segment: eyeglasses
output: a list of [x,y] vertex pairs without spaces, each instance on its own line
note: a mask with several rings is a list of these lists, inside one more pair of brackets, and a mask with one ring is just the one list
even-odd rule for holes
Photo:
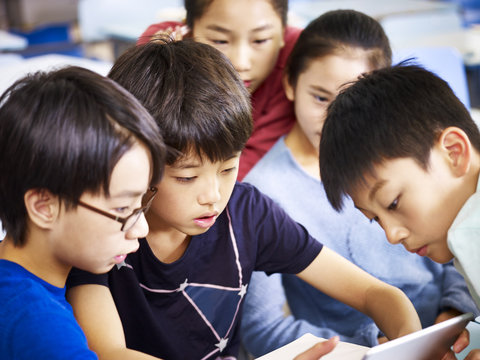
[[[126,232],[130,230],[137,222],[142,214],[142,213],[146,213],[149,209],[158,190],[156,187],[150,187],[149,190],[151,193],[148,198],[144,197],[144,201],[142,201],[145,205],[137,209],[133,210],[132,214],[128,216],[123,218],[112,214],[103,210],[97,208],[83,202],[79,200],[78,205],[82,206],[97,213],[105,216],[121,223],[122,224],[121,231]],[[144,195],[147,196],[147,194]]]

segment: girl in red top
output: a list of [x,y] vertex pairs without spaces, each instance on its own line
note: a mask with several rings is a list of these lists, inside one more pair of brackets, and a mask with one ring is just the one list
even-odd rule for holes
[[178,40],[187,37],[192,37],[197,41],[214,46],[228,57],[240,75],[251,95],[254,129],[242,153],[239,169],[238,180],[242,179],[255,164],[272,146],[280,136],[288,133],[295,121],[292,103],[286,98],[282,84],[283,69],[287,58],[299,35],[301,30],[287,26],[288,0],[185,0],[186,23],[166,22],[152,25],[139,37],[138,44],[148,42],[156,33],[170,33]]

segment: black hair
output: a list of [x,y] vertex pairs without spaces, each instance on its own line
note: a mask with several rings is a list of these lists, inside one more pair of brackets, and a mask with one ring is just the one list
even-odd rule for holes
[[312,21],[308,25],[302,32],[289,57],[285,70],[289,84],[295,88],[299,75],[306,70],[312,60],[336,53],[348,47],[357,48],[368,51],[368,59],[371,70],[391,65],[392,59],[392,53],[388,38],[379,22],[366,14],[353,10],[335,10],[324,13]]
[[365,175],[369,174],[374,176],[374,166],[387,159],[404,158],[413,158],[423,169],[428,169],[430,153],[432,148],[444,129],[451,126],[457,127],[463,130],[476,150],[480,152],[480,133],[469,112],[444,80],[420,66],[408,63],[402,63],[393,67],[377,70],[364,76],[340,93],[329,107],[326,120],[323,128],[320,146],[320,167],[322,180],[329,201],[336,210],[342,209],[343,197],[365,181]]
[[[203,16],[206,11],[211,4],[215,0],[184,0],[184,6],[186,10],[186,23],[190,29],[193,29],[195,21]],[[281,19],[282,25],[286,26],[287,22],[288,8],[288,0],[269,0],[271,3],[274,9]]]
[[14,83],[0,98],[0,209],[0,217],[4,229],[17,245],[25,244],[27,214],[24,202],[24,194],[31,189],[47,190],[58,197],[68,207],[75,206],[84,192],[109,194],[110,176],[117,162],[135,143],[144,143],[151,153],[153,164],[151,172],[152,183],[159,181],[164,167],[165,147],[157,126],[149,114],[132,95],[111,80],[89,70],[77,67],[69,67],[54,71],[30,74]]
[[249,94],[230,62],[221,52],[210,46],[190,40],[174,41],[167,39],[160,39],[129,49],[117,59],[108,76],[123,86],[139,99],[156,120],[167,144],[171,150],[167,156],[167,164],[172,165],[181,157],[188,154],[192,151],[201,157],[205,156],[213,162],[226,159],[242,150],[252,131],[252,124]]

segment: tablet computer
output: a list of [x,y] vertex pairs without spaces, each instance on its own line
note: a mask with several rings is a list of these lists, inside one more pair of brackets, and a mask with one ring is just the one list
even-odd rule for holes
[[462,331],[475,316],[471,313],[467,313],[456,317],[399,338],[395,339],[374,347],[367,351],[362,360],[402,360],[406,359],[417,360],[428,360],[441,359],[445,353],[449,350]]
[[[445,353],[449,350],[462,331],[474,317],[472,313],[467,313],[404,336],[371,348],[345,342],[340,342],[332,352],[323,356],[321,360],[432,360],[441,359]],[[257,359],[258,360],[291,360],[297,355],[319,342],[326,340],[310,334],[306,334],[294,341]]]

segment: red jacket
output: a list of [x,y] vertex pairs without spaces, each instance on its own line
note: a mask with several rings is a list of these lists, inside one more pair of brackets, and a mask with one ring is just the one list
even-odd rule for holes
[[[273,145],[279,137],[289,132],[295,121],[293,103],[286,98],[283,87],[282,80],[283,73],[286,61],[294,45],[300,34],[301,30],[293,27],[286,27],[284,38],[285,45],[281,50],[278,57],[277,62],[271,73],[264,81],[260,87],[252,94],[251,99],[253,111],[252,116],[253,118],[254,128],[251,136],[247,142],[240,159],[240,165],[238,179],[240,182],[248,172],[256,163]],[[164,30],[171,26],[173,30],[176,26],[184,24],[177,22],[164,22],[156,24],[150,25],[137,41],[137,44],[147,43],[151,36],[160,30]]]

